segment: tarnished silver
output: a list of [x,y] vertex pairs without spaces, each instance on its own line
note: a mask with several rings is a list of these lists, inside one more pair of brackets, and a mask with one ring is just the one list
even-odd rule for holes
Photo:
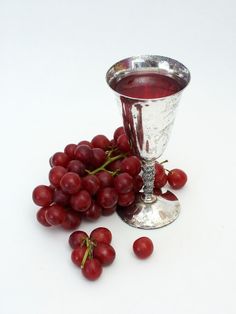
[[[175,118],[176,110],[182,93],[184,89],[188,84],[190,80],[190,72],[184,65],[177,61],[167,57],[152,55],[131,57],[120,61],[113,65],[108,71],[106,75],[106,79],[108,84],[114,91],[120,107],[122,108],[123,123],[125,131],[131,142],[133,151],[143,162],[143,170],[144,192],[139,194],[132,208],[133,215],[130,214],[130,208],[126,209],[119,209],[118,212],[122,219],[132,226],[147,229],[159,228],[171,222],[176,219],[180,211],[180,205],[177,199],[169,200],[153,194],[153,186],[155,170],[154,166],[155,162],[163,153],[167,145],[171,132]],[[141,71],[146,72],[154,72],[171,77],[181,82],[182,89],[178,92],[167,97],[152,99],[143,99],[130,97],[118,93],[115,89],[117,82],[126,76],[132,73]]]

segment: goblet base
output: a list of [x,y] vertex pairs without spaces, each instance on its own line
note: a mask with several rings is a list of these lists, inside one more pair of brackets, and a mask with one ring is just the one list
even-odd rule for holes
[[118,207],[117,212],[121,219],[128,224],[133,227],[144,229],[157,229],[169,224],[175,220],[179,216],[180,210],[180,204],[176,196],[171,192],[167,190],[163,191],[158,195],[156,195],[156,200],[151,203],[145,203],[143,200],[142,193],[137,194],[135,202],[131,205],[127,207]]

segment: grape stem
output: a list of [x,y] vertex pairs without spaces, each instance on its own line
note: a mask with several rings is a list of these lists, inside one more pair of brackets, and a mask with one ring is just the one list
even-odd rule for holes
[[104,164],[97,168],[92,171],[90,171],[86,169],[86,172],[91,175],[93,175],[101,171],[105,171],[111,173],[113,175],[114,175],[113,172],[111,172],[104,168],[107,166],[111,163],[115,161],[123,158],[126,157],[126,154],[122,154],[115,156],[110,158],[110,157],[108,158]]
[[160,163],[161,165],[168,162],[168,160],[165,160]]
[[95,245],[96,247],[96,245],[93,241],[88,238],[86,238],[85,241],[87,247],[81,263],[81,269],[83,269],[84,265],[85,264],[88,257],[92,258],[93,256],[93,249]]
[[82,270],[87,259],[91,249],[90,246],[88,246],[83,257],[81,264],[81,268]]

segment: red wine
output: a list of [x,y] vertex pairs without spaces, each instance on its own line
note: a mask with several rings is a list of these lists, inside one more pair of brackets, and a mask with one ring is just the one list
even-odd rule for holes
[[114,83],[113,87],[115,91],[122,95],[134,98],[147,99],[152,99],[164,97],[169,96],[183,89],[184,85],[179,81],[171,77],[163,75],[158,73],[152,72],[135,72],[123,78],[119,81]]

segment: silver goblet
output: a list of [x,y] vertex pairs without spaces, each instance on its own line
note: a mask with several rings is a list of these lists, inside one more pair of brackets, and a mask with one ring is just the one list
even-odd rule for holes
[[[114,92],[122,111],[124,129],[131,143],[133,153],[141,159],[143,172],[142,176],[144,184],[143,191],[138,194],[134,203],[126,208],[118,208],[117,212],[125,222],[134,227],[146,229],[155,229],[166,225],[172,222],[178,217],[180,210],[180,204],[175,195],[168,191],[163,191],[158,193],[154,193],[155,163],[164,151],[167,145],[175,118],[176,110],[182,93],[184,89],[188,84],[190,80],[190,72],[184,65],[177,61],[167,57],[152,55],[142,55],[144,56],[131,57],[120,61],[113,65],[108,71],[106,75],[107,82]],[[133,75],[154,75],[156,74],[169,80],[174,79],[179,85],[178,90],[174,90],[163,97],[161,93],[154,97],[149,98],[148,94],[144,97],[140,96],[139,89],[134,89],[132,95],[128,94],[116,88],[122,80]]]

